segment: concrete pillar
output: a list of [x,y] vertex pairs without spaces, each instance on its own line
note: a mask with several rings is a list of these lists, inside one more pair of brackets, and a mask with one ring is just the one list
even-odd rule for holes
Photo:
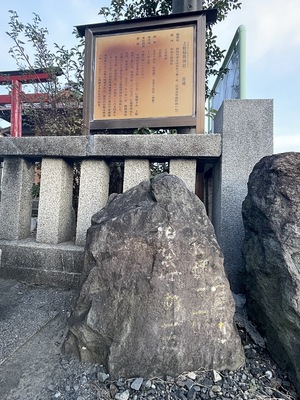
[[185,183],[187,187],[191,192],[195,193],[196,175],[196,160],[194,159],[189,160],[185,159],[171,159],[170,162],[169,169],[169,173],[173,175],[175,175],[182,179]]
[[134,186],[138,185],[141,181],[146,180],[150,178],[150,169],[149,160],[143,159],[126,159],[125,162],[124,169],[123,192],[126,191]]
[[30,234],[32,203],[32,188],[34,176],[34,163],[28,162],[21,158],[5,158],[4,161],[2,182],[1,205],[1,213],[0,236],[2,239],[15,240],[27,238]]
[[81,163],[79,198],[77,220],[76,244],[84,246],[85,245],[86,233],[91,224],[91,216],[94,214],[106,205],[109,191],[109,168],[105,161],[99,160],[86,160]]
[[241,211],[242,203],[246,196],[248,178],[255,164],[263,157],[273,153],[273,100],[225,100],[216,115],[214,123],[215,133],[222,133],[222,156],[213,171],[213,221],[218,241],[224,254],[225,268],[232,289],[236,294],[243,291],[245,273],[242,256],[242,248],[244,237],[244,230]]
[[36,240],[38,242],[55,244],[72,240],[75,235],[75,213],[72,207],[73,181],[73,166],[69,165],[62,159],[44,158],[42,161],[41,174],[40,195],[38,215],[37,235]]

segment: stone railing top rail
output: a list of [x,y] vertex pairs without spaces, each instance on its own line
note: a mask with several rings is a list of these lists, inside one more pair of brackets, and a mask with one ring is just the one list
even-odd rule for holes
[[221,156],[221,135],[217,134],[151,135],[115,135],[70,136],[25,137],[19,138],[14,138],[10,137],[0,138],[0,156],[19,156],[36,158],[47,157],[57,157],[76,158],[95,157],[100,156],[103,158],[118,157],[147,158],[168,158],[172,157],[183,158],[200,158],[198,157],[217,158]]

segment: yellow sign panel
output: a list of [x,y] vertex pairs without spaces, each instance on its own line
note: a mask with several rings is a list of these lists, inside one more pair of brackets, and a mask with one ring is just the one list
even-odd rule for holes
[[183,27],[106,36],[97,36],[96,41],[96,47],[94,97],[94,120],[101,120],[147,118],[186,116],[194,116],[194,26]]

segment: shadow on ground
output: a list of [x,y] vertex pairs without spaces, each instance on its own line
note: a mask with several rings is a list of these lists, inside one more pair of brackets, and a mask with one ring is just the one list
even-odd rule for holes
[[51,376],[61,368],[60,363],[61,348],[66,330],[66,319],[74,295],[74,291],[65,291],[60,289],[29,286],[16,281],[0,279],[0,399],[4,400],[17,399],[48,399],[47,382],[51,381]]

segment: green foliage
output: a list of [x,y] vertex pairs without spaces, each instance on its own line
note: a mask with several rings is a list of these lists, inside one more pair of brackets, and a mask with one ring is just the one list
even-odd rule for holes
[[[146,17],[157,15],[167,15],[171,13],[172,9],[172,0],[111,0],[111,3],[109,7],[101,7],[99,14],[104,16],[108,21],[117,21],[123,19],[130,19]],[[238,0],[203,0],[203,9],[210,9],[214,8],[218,10],[218,21],[224,20],[230,11],[241,7],[241,2]]]
[[169,162],[167,161],[154,161],[150,163],[150,170],[151,178],[152,178],[157,175],[162,173],[169,172]]
[[206,108],[206,113],[205,115],[210,118],[213,119],[214,119],[216,115],[218,110],[214,109],[212,109],[208,112]]
[[[104,16],[109,21],[116,21],[122,19],[129,19],[147,17],[155,15],[166,15],[170,13],[172,9],[172,0],[111,0],[110,7],[101,7],[99,14]],[[217,75],[220,72],[218,66],[224,57],[225,50],[221,50],[217,43],[217,38],[213,33],[213,27],[208,25],[206,32],[206,97],[210,96],[210,91],[208,87],[208,81],[209,77]],[[215,8],[218,10],[217,19],[219,22],[225,19],[229,12],[241,7],[241,2],[238,0],[203,0],[203,9],[210,9]]]
[[32,197],[34,198],[38,198],[39,196],[40,189],[40,185],[39,183],[37,184],[34,183],[32,187]]
[[[33,73],[35,69],[41,69],[49,73],[51,78],[50,82],[39,82],[33,85],[31,91],[41,93],[46,95],[47,100],[33,103],[24,97],[23,113],[25,113],[30,126],[33,128],[36,135],[77,135],[82,133],[82,116],[83,72],[83,60],[84,42],[82,39],[78,45],[70,49],[54,44],[55,51],[50,50],[47,40],[48,33],[48,29],[42,26],[40,17],[34,13],[32,22],[24,24],[20,22],[18,14],[14,11],[10,10],[10,22],[9,20],[10,31],[6,33],[13,40],[13,45],[10,49],[9,52],[16,62],[19,69],[26,70]],[[57,68],[61,68],[62,76],[56,76]]]
[[111,5],[108,7],[101,7],[99,14],[104,16],[106,20],[113,21],[117,21],[123,19],[130,19],[146,17],[157,15],[166,15],[170,13],[172,8],[172,0],[161,0],[157,1],[153,0],[111,0]]
[[134,134],[140,134],[138,135],[145,134],[176,134],[178,130],[174,129],[153,129],[146,127],[140,127],[136,129],[135,129],[133,133]]

